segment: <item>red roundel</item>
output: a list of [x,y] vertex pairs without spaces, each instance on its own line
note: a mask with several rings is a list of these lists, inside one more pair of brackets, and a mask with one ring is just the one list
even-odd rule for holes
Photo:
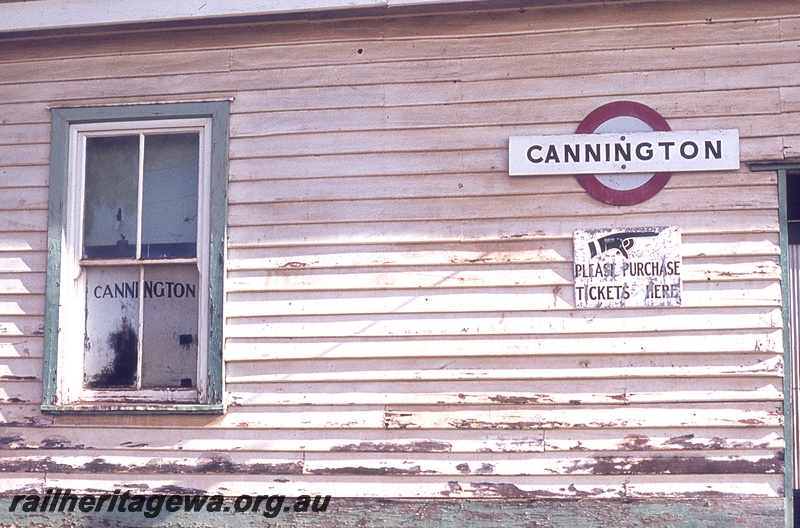
[[[587,174],[576,176],[577,180],[589,194],[598,200],[613,205],[634,205],[650,199],[664,187],[671,177],[672,172],[659,172],[651,175],[620,175],[614,176]],[[639,103],[628,101],[618,101],[603,105],[587,115],[577,128],[576,133],[585,134],[612,132],[627,132],[650,130],[655,131],[671,131],[670,126],[660,114],[651,108]],[[634,183],[617,183],[626,178]],[[630,130],[631,125],[635,128],[641,126],[640,130]],[[631,179],[635,176],[639,179]]]

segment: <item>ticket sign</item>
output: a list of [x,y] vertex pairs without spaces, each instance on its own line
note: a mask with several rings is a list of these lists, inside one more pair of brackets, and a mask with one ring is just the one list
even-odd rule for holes
[[678,227],[647,227],[643,228],[580,230],[574,232],[574,291],[576,308],[668,307],[680,305],[682,292],[681,269],[681,235]]

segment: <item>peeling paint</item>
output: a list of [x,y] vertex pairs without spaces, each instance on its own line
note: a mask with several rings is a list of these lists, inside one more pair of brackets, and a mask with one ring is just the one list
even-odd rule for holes
[[342,467],[313,469],[307,470],[307,474],[322,475],[362,475],[376,476],[407,475],[438,474],[439,472],[432,470],[422,470],[419,465],[407,468],[385,467]]
[[538,490],[526,491],[511,483],[485,483],[471,483],[470,486],[478,497],[493,497],[521,499],[553,497],[562,497],[562,495],[551,491],[543,490]]
[[462,487],[460,485],[457,481],[448,481],[447,486],[445,490],[440,493],[445,496],[449,496],[453,493],[458,493],[462,491]]
[[783,472],[783,453],[755,460],[750,460],[733,457],[725,459],[715,459],[700,457],[680,457],[676,456],[664,457],[637,458],[619,457],[594,457],[588,460],[576,461],[569,467],[564,468],[562,472],[566,474],[581,472],[597,475],[650,474],[681,474],[685,475],[704,474],[774,474]]
[[670,445],[676,445],[688,449],[696,449],[700,448],[705,449],[722,449],[728,446],[728,443],[726,439],[717,437],[713,437],[710,441],[705,443],[691,441],[695,438],[694,434],[681,435],[683,436],[672,437],[664,443]]
[[67,438],[63,436],[57,435],[52,435],[54,436],[49,436],[43,439],[41,443],[41,448],[46,449],[82,449],[85,447],[82,445],[75,445]]
[[761,420],[755,419],[741,419],[743,420],[738,420],[738,423],[745,425],[762,425],[765,423]]
[[22,420],[15,420],[1,423],[3,427],[47,427],[53,425],[53,421],[49,419],[45,418],[40,415],[34,416],[26,416],[22,417]]
[[145,443],[136,443],[128,441],[118,444],[123,447],[138,448],[145,447],[149,445]]
[[458,429],[491,429],[510,430],[533,429],[540,429],[544,427],[562,427],[569,424],[554,421],[546,422],[531,422],[527,421],[511,422],[489,422],[472,419],[450,420],[449,425]]
[[546,395],[536,395],[532,397],[524,397],[510,396],[497,395],[489,397],[489,400],[495,403],[518,405],[522,405],[542,403],[551,403],[555,401],[553,398]]
[[23,438],[19,435],[10,436],[0,437],[0,449],[16,448],[23,442]]
[[152,493],[163,494],[202,495],[208,494],[206,490],[194,488],[184,487],[172,485],[164,485],[152,489]]
[[481,467],[475,470],[474,473],[479,475],[492,474],[494,471],[494,465],[487,463],[482,463]]
[[644,435],[634,434],[629,434],[619,443],[617,444],[619,449],[628,451],[637,450],[643,450],[650,447],[650,438]]
[[256,463],[252,464],[238,464],[231,461],[230,457],[215,454],[207,457],[201,457],[198,461],[196,468],[196,472],[201,473],[231,473],[254,474],[301,474],[303,470],[303,466],[301,462],[292,462],[273,464]]
[[452,445],[447,442],[440,442],[430,440],[426,441],[418,441],[406,443],[402,443],[384,442],[380,443],[376,442],[362,442],[358,444],[349,444],[332,446],[330,451],[340,452],[344,451],[363,452],[446,452],[451,451]]
[[195,462],[165,462],[161,459],[152,459],[143,464],[126,465],[108,462],[100,456],[82,464],[72,464],[56,461],[51,456],[37,457],[6,458],[0,462],[0,472],[41,473],[50,472],[108,474],[125,474],[129,473],[157,475],[170,474],[232,474],[271,475],[302,474],[303,468],[301,461],[272,464],[259,463],[245,464],[234,463],[225,455],[198,458]]
[[302,268],[307,266],[309,264],[307,264],[303,262],[296,261],[292,261],[286,263],[279,266],[281,268]]
[[569,451],[589,451],[589,449],[583,446],[582,442],[578,441],[574,446],[569,446]]

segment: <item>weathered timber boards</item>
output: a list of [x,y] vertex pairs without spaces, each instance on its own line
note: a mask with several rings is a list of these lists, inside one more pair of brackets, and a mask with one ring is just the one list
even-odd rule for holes
[[[303,212],[301,216],[297,216],[298,202],[279,202],[247,204],[231,204],[229,211],[229,222],[235,226],[278,224],[395,221],[450,220],[484,218],[507,218],[511,212],[518,217],[555,217],[560,214],[571,217],[580,217],[598,209],[589,207],[580,195],[574,197],[566,195],[533,193],[527,195],[503,197],[504,206],[500,208],[483,197],[403,198],[373,200],[369,199],[315,201],[314,206]],[[774,186],[749,187],[747,195],[743,196],[741,189],[732,188],[702,189],[671,189],[660,192],[647,207],[657,207],[663,212],[682,205],[691,204],[697,211],[766,209],[775,205]],[[698,194],[707,196],[702,199]],[[645,209],[640,207],[632,211]]]
[[610,380],[646,379],[688,381],[692,378],[752,377],[765,379],[782,377],[782,356],[766,353],[739,355],[731,354],[719,355],[681,354],[677,352],[665,357],[652,357],[611,355],[607,356],[535,356],[524,358],[495,356],[489,366],[484,357],[448,358],[416,358],[411,361],[402,358],[346,359],[319,359],[313,362],[291,361],[231,362],[226,373],[229,382],[252,383],[266,382],[385,381],[500,381],[531,380],[535,381],[601,379]]
[[[566,386],[563,380],[480,380],[436,382],[421,379],[419,374],[408,373],[408,377],[415,380],[335,381],[314,382],[302,381],[247,383],[227,380],[226,403],[231,407],[256,407],[276,405],[405,405],[499,405],[516,407],[538,405],[572,405],[661,404],[669,406],[703,402],[781,402],[783,397],[780,375],[753,377],[747,375],[710,377],[662,378],[655,377],[611,379],[581,377],[579,387]],[[37,404],[41,398],[41,383],[37,381],[16,381],[15,377],[3,376],[4,389],[0,405]],[[11,422],[20,413],[6,406],[4,419]],[[384,373],[365,373],[361,377],[381,379]]]
[[[398,84],[388,85],[370,98],[353,90],[349,91],[351,102],[339,109],[306,110],[298,103],[303,94],[297,95],[298,104],[274,108],[275,112],[266,115],[252,114],[263,109],[232,106],[232,137],[304,131],[334,130],[384,129],[453,126],[451,127],[545,123],[577,123],[591,109],[601,104],[609,90],[619,91],[621,86],[642,85],[641,73],[605,74],[597,78],[555,82],[549,79],[506,80],[502,88],[494,81],[469,84],[472,93],[464,94],[467,86],[453,85],[454,72],[440,72],[445,78],[441,87],[428,86],[439,78],[429,71],[427,77],[405,78],[393,76],[398,67],[387,68],[387,76]],[[797,73],[783,65],[735,68],[726,75],[720,74],[711,87],[701,67],[694,71],[654,73],[646,78],[648,84],[630,93],[619,93],[618,97],[633,96],[652,107],[664,106],[658,103],[669,93],[671,107],[682,108],[681,112],[661,110],[667,119],[685,114],[687,108],[694,116],[748,115],[781,112],[779,88],[789,85]],[[46,103],[57,98],[70,103],[127,97],[133,91],[149,94],[155,82],[165,96],[187,96],[187,87],[194,87],[194,94],[226,96],[251,90],[263,90],[265,83],[276,89],[275,79],[282,79],[287,89],[292,87],[291,80],[258,71],[221,74],[185,74],[158,78],[104,79],[93,82],[79,81],[51,82],[20,90],[21,85],[0,85],[0,93],[5,103]],[[307,79],[298,79],[294,85],[305,85],[313,80],[323,85],[348,85],[354,72],[337,79],[323,79],[311,68]],[[575,90],[582,97],[563,100],[564,111],[554,116],[543,103],[552,103],[552,99]],[[507,95],[501,100],[491,101],[491,95],[499,90]],[[768,87],[762,82],[744,80],[763,77],[770,80]],[[743,142],[743,155],[754,149]],[[724,94],[725,106],[720,106],[720,97]],[[754,98],[753,90],[763,92]],[[343,109],[349,109],[343,122]]]
[[[247,23],[234,26],[234,31],[224,31],[214,27],[180,31],[176,34],[163,31],[143,31],[148,36],[137,45],[149,50],[207,48],[209,42],[243,46],[262,44],[268,42],[287,44],[327,43],[332,39],[346,39],[358,42],[388,39],[423,39],[428,36],[463,38],[465,33],[478,37],[535,33],[557,37],[567,28],[574,28],[577,42],[585,44],[584,34],[603,33],[604,47],[651,46],[653,38],[637,40],[623,30],[630,28],[623,21],[653,27],[656,35],[685,44],[714,44],[703,31],[712,21],[718,26],[725,22],[734,27],[722,42],[752,42],[780,34],[772,25],[778,18],[795,16],[797,11],[785,2],[762,2],[758,17],[754,17],[749,2],[707,1],[701,7],[685,3],[678,9],[655,9],[635,4],[620,6],[615,4],[586,6],[582,9],[573,6],[548,8],[544,12],[538,9],[486,9],[459,12],[457,16],[436,13],[409,26],[402,17],[390,17],[383,11],[378,18],[363,12],[364,18],[339,20],[322,38],[317,29],[317,24],[298,24],[297,20],[273,21],[266,32],[263,25]],[[10,47],[47,57],[52,55],[52,41],[9,36]],[[73,42],[57,39],[59,55],[84,55],[87,42],[93,42],[92,38],[78,35]],[[130,43],[127,33],[116,34],[111,32],[103,40],[104,48],[113,54],[128,51]],[[305,21],[308,17],[301,15],[298,20]],[[665,29],[678,30],[669,34]],[[356,32],[362,39],[354,39]],[[455,49],[466,54],[467,50]]]
[[[372,222],[369,230],[354,230],[352,223],[327,224],[295,224],[252,226],[230,226],[228,232],[230,244],[237,247],[294,246],[301,240],[304,245],[384,244],[426,242],[471,242],[508,239],[539,240],[543,237],[554,237],[563,238],[571,236],[577,225],[590,229],[608,227],[609,220],[607,216],[587,215],[579,219],[556,217],[485,219],[441,221]],[[710,232],[733,233],[776,233],[778,229],[778,220],[774,209],[750,210],[745,215],[738,211],[716,211],[712,214],[698,214],[690,211],[661,213],[652,210],[628,213],[625,218],[627,227],[654,225],[680,225],[682,229],[690,233]]]
[[0,444],[9,456],[34,455],[44,450],[56,450],[63,454],[92,456],[95,451],[122,453],[134,452],[141,458],[153,458],[152,452],[170,451],[174,456],[177,451],[198,457],[219,452],[226,454],[239,450],[253,454],[272,452],[365,453],[431,453],[496,454],[499,459],[505,453],[537,453],[548,451],[625,453],[633,451],[656,453],[700,451],[721,455],[727,452],[744,453],[754,450],[780,450],[784,448],[782,428],[721,426],[710,428],[682,427],[622,429],[538,429],[532,430],[512,429],[499,431],[439,429],[435,430],[404,429],[396,430],[374,429],[370,430],[332,429],[321,435],[316,430],[300,429],[288,432],[278,429],[232,429],[206,428],[195,425],[185,427],[191,434],[176,435],[169,425],[120,425],[116,435],[108,435],[107,425],[55,425],[46,427],[6,428]]
[[662,406],[598,407],[584,409],[576,407],[529,409],[521,408],[517,409],[489,408],[425,409],[410,407],[405,410],[399,409],[387,410],[384,422],[386,428],[445,428],[489,430],[587,428],[643,428],[657,426],[669,427],[710,426],[763,426],[774,427],[782,424],[783,413],[780,405],[760,404],[751,403],[748,410],[734,408],[729,404],[691,406],[687,404],[677,407],[666,408]]
[[[492,124],[461,126],[432,126],[398,129],[360,130],[352,128],[356,123],[340,123],[344,130],[328,129],[329,124],[320,123],[312,130],[299,130],[273,131],[273,125],[282,121],[283,113],[269,113],[257,107],[250,110],[256,114],[245,113],[237,114],[234,120],[243,126],[260,118],[262,123],[260,132],[254,128],[252,135],[239,134],[234,137],[231,146],[232,159],[260,158],[270,159],[293,155],[304,156],[311,152],[322,155],[388,152],[400,153],[418,150],[423,146],[427,150],[440,151],[475,149],[505,149],[508,136],[530,134],[534,132],[545,134],[562,133],[573,134],[577,123],[565,122],[553,122],[543,115],[544,122]],[[787,129],[796,118],[797,108],[777,114],[774,107],[755,107],[735,117],[723,114],[711,116],[676,115],[669,120],[676,129],[719,129],[735,125],[743,138],[758,138],[785,134]],[[744,168],[737,172],[750,177],[742,183],[756,182],[775,177],[774,173],[752,174]],[[691,182],[720,177],[714,172],[682,176]],[[306,106],[294,113],[296,118],[313,117],[310,107]],[[283,176],[279,173],[263,173],[263,179],[278,180]],[[537,181],[553,182],[555,177],[538,176]],[[779,94],[757,92],[754,96]],[[233,173],[236,180],[244,179],[237,173]],[[248,110],[240,105],[237,109],[241,112]],[[302,126],[306,122],[296,122],[296,126]],[[720,94],[728,98],[734,94]],[[506,186],[514,183],[512,178]],[[454,175],[464,173],[458,170]],[[524,116],[529,115],[526,108]]]
[[233,319],[228,326],[228,337],[323,337],[336,338],[352,336],[379,337],[398,335],[427,335],[446,336],[469,335],[501,335],[512,334],[534,336],[546,336],[554,333],[571,334],[630,332],[649,332],[685,330],[703,330],[711,327],[728,329],[747,328],[780,328],[780,310],[773,308],[719,308],[712,315],[701,309],[682,309],[673,313],[648,312],[647,317],[629,318],[631,309],[619,309],[602,313],[567,312],[554,314],[544,312],[484,313],[473,314],[467,321],[461,314],[449,314],[432,319],[421,314],[384,314],[377,318],[366,315],[344,316],[322,316],[309,320],[287,317],[261,318],[257,317]]
[[31,337],[18,337],[0,336],[0,357],[5,358],[26,357],[39,358],[43,357],[43,339],[41,336]]
[[[566,287],[572,285],[571,265],[563,263],[545,263],[532,264],[491,264],[485,265],[455,264],[434,267],[386,266],[377,269],[373,267],[312,269],[287,269],[283,272],[254,270],[231,272],[229,276],[229,291],[235,293],[257,292],[332,291],[396,290],[401,296],[403,290],[417,290],[421,296],[426,291],[454,289],[509,288],[516,286],[523,288],[539,288],[550,287],[550,293],[556,297],[562,292],[555,287]],[[702,281],[763,281],[777,280],[780,270],[776,258],[757,259],[731,257],[720,263],[718,259],[686,260],[681,268],[682,277],[687,283]],[[526,308],[532,310],[542,307],[552,307],[551,299],[542,304],[531,301]],[[569,303],[570,291],[562,293]],[[509,306],[501,311],[511,310]],[[465,311],[461,308],[452,311]],[[248,314],[256,316],[259,312]]]
[[[643,354],[656,355],[676,352],[706,354],[710,353],[721,354],[751,353],[758,354],[782,354],[781,333],[779,329],[766,330],[744,329],[691,331],[659,332],[660,339],[653,340],[649,335],[624,332],[610,335],[594,335],[590,341],[579,335],[550,335],[547,340],[532,340],[515,336],[491,337],[492,355],[500,356],[571,355]],[[228,340],[227,359],[231,361],[247,361],[264,359],[339,358],[364,358],[375,357],[376,349],[381,350],[381,357],[422,357],[481,356],[487,353],[487,337],[459,337],[431,339],[427,336],[410,336],[365,339],[357,336],[335,340],[308,338],[301,342],[270,339],[257,337]],[[0,338],[0,357],[42,357],[42,336],[26,337],[6,337]]]
[[[485,173],[443,173],[434,178],[426,175],[408,173],[395,175],[391,186],[385,186],[385,176],[378,175],[307,178],[301,175],[297,178],[284,177],[263,171],[254,171],[244,176],[254,179],[242,179],[230,184],[230,198],[233,203],[242,205],[255,203],[266,206],[272,203],[283,202],[329,201],[431,198],[468,198],[476,196],[491,196],[497,199],[514,196],[532,196],[530,182],[522,178],[509,178],[501,177],[500,171]],[[744,171],[727,171],[723,173],[677,173],[673,175],[666,190],[691,188],[708,190],[729,187],[745,188],[776,185],[775,173],[766,172],[752,173]],[[577,195],[577,189],[572,178],[560,176],[536,176],[537,195]]]
[[[447,383],[487,381],[487,387],[493,385],[489,382],[508,383],[531,380],[543,383],[560,380],[579,380],[589,382],[593,380],[645,380],[675,384],[685,382],[687,388],[699,378],[711,380],[727,378],[747,380],[751,383],[767,383],[783,376],[781,356],[771,352],[753,351],[743,354],[685,354],[677,351],[665,357],[611,354],[572,355],[566,358],[560,355],[532,354],[526,357],[494,355],[493,361],[488,366],[485,357],[419,357],[412,359],[379,357],[370,359],[320,358],[312,362],[300,360],[230,361],[225,379],[230,383],[387,382],[411,382],[438,381]],[[8,358],[0,370],[0,381],[9,382],[40,381],[40,358]]]
[[[181,426],[227,429],[323,429],[334,428],[373,429],[446,429],[496,431],[581,428],[585,429],[675,427],[780,427],[783,422],[782,405],[778,402],[756,402],[715,402],[683,403],[666,408],[660,404],[618,405],[593,405],[585,408],[577,405],[531,405],[520,407],[498,405],[440,406],[303,406],[261,406],[243,407],[220,417],[181,417]],[[108,417],[91,415],[46,416],[36,412],[36,405],[5,405],[7,425],[58,425],[95,426],[108,424]],[[168,416],[141,416],[115,415],[115,426],[122,428],[131,425],[160,427],[176,424],[176,418]]]
[[[52,58],[52,53],[37,58],[35,41],[25,52],[14,53],[15,44],[4,43],[6,62],[14,61],[15,77],[35,79],[41,78],[34,59],[48,70],[49,80],[90,78],[91,73],[102,72],[113,74],[113,58],[120,53],[126,53],[130,70],[120,73],[128,76],[153,74],[168,66],[178,71],[225,69],[241,70],[291,67],[300,64],[307,66],[343,65],[413,60],[418,61],[440,60],[444,57],[466,57],[465,70],[469,71],[472,64],[477,72],[491,73],[481,61],[494,61],[505,56],[532,55],[546,58],[555,54],[574,53],[569,63],[587,73],[618,70],[619,65],[603,56],[623,51],[629,64],[638,65],[641,56],[652,69],[667,68],[676,60],[688,63],[702,62],[710,56],[718,62],[737,58],[735,64],[772,63],[794,52],[790,43],[777,41],[780,31],[779,20],[765,20],[758,22],[718,22],[713,32],[700,32],[693,24],[671,25],[668,34],[661,32],[646,39],[623,28],[571,30],[572,39],[564,39],[561,31],[540,32],[532,31],[494,36],[494,46],[486,47],[480,37],[457,35],[447,38],[447,49],[441,50],[441,38],[419,36],[414,39],[386,37],[376,38],[366,34],[360,39],[330,39],[320,42],[291,43],[286,41],[263,45],[264,37],[274,38],[274,34],[263,35],[259,42],[244,46],[233,38],[221,39],[217,36],[202,48],[171,53],[164,53],[168,46],[148,50],[158,40],[153,38],[137,43],[136,50],[114,48],[112,35],[102,41],[104,45],[91,56],[77,56]],[[727,46],[759,43],[766,53],[743,56],[729,52]],[[360,23],[361,32],[367,33],[367,26],[376,26],[373,21]],[[77,39],[71,39],[59,52],[63,55]],[[203,30],[185,31],[184,35],[202,35]],[[552,73],[557,64],[550,64],[543,72]],[[274,31],[276,24],[264,25]],[[248,32],[246,26],[237,32]],[[576,40],[585,47],[577,47]],[[652,57],[660,57],[661,64]],[[574,72],[566,69],[560,73]]]
[[628,332],[594,335],[588,340],[585,335],[552,335],[545,339],[534,340],[521,336],[415,336],[400,336],[377,338],[354,336],[336,339],[306,337],[303,341],[266,338],[262,336],[228,339],[226,351],[230,360],[341,358],[372,358],[379,349],[382,357],[419,357],[484,356],[491,345],[492,355],[501,356],[555,355],[630,354],[656,355],[674,353],[677,349],[684,353],[738,353],[749,352],[771,354],[780,354],[783,350],[782,332],[779,328],[757,330],[739,328],[691,331],[660,331],[658,340],[649,335]]
[[[520,476],[464,475],[455,476],[425,475],[384,476],[372,474],[360,475],[279,475],[265,479],[263,475],[228,475],[222,478],[217,474],[187,476],[176,483],[176,475],[128,474],[79,474],[54,473],[40,476],[34,490],[55,487],[81,492],[119,489],[142,493],[198,493],[237,496],[241,494],[331,495],[335,497],[357,496],[378,498],[395,497],[422,498],[533,498],[544,499],[595,498],[616,499],[623,498],[704,497],[727,495],[741,497],[780,497],[783,478],[781,473],[763,475],[737,474],[734,480],[731,474],[703,475],[566,475]],[[8,478],[7,485],[14,486],[2,491],[7,494],[32,483],[29,476],[23,474]]]
[[[430,266],[460,264],[485,264],[558,263],[571,262],[572,237],[557,238],[553,237],[536,240],[520,240],[506,239],[494,241],[478,241],[467,244],[452,242],[380,245],[308,246],[298,244],[290,247],[235,247],[229,249],[227,270],[232,271],[263,270],[272,271],[291,269],[379,267],[386,266]],[[684,259],[695,257],[713,257],[719,261],[729,257],[776,256],[780,252],[776,234],[757,233],[725,234],[690,233],[683,234],[681,251]],[[0,249],[0,256],[17,254],[11,248],[6,254]],[[20,252],[23,257],[29,254]]]
[[[248,136],[236,135],[232,138],[231,151],[232,159],[279,159],[289,156],[306,156],[311,152],[317,155],[371,154],[377,152],[406,153],[418,151],[424,146],[424,150],[440,152],[481,149],[505,150],[508,135],[522,135],[537,131],[544,133],[574,133],[575,123],[490,124],[486,125],[413,128],[394,130],[347,130],[319,128],[326,124],[320,122],[314,130],[288,130],[282,133],[267,133],[275,123],[280,122],[281,114],[262,113],[264,108],[254,108],[255,115],[237,114],[242,119],[261,119],[261,134]],[[22,103],[15,105],[0,105],[0,110],[8,113],[8,124],[0,127],[0,144],[9,147],[8,156],[2,160],[4,165],[16,165],[15,175],[24,176],[23,167],[31,173],[39,165],[38,173],[47,173],[47,158],[37,155],[47,147],[49,129],[43,124],[24,124],[25,116],[19,113],[36,105]],[[796,117],[796,111],[761,115],[750,107],[747,114],[738,116],[734,123],[743,138],[760,138],[784,134]],[[733,125],[732,116],[688,117],[681,115],[670,119],[674,126],[682,129],[723,128]],[[718,173],[678,174],[671,186],[682,181],[698,185],[720,179]],[[743,168],[735,173],[748,176],[739,183],[749,185],[767,181],[774,183],[775,175],[771,173],[751,173]],[[495,181],[495,187],[487,187],[486,192],[524,187],[517,179]],[[292,118],[296,126],[304,123],[299,118],[314,118],[307,105]],[[287,177],[281,173],[265,172],[261,179],[279,180]],[[563,179],[541,176],[536,180],[548,183],[548,189]],[[19,186],[21,179],[3,180],[2,186]],[[246,179],[236,170],[231,177],[237,181]],[[22,156],[26,148],[37,154],[33,157]],[[302,185],[296,183],[297,193],[304,190]],[[237,109],[241,112],[245,111],[240,102]],[[461,171],[452,175],[463,174],[470,181],[468,175]],[[361,189],[374,192],[380,189]],[[341,123],[350,127],[354,123]],[[46,186],[46,180],[38,185]],[[461,192],[469,192],[469,186]],[[316,189],[304,189],[310,193]],[[293,195],[294,200],[302,199]],[[20,120],[24,123],[11,123]]]
[[746,453],[711,453],[694,451],[651,454],[631,451],[623,454],[586,452],[576,453],[555,452],[532,455],[528,453],[477,454],[409,453],[287,453],[261,455],[247,452],[177,455],[170,452],[151,452],[144,456],[134,457],[121,452],[72,452],[43,450],[39,452],[20,452],[4,458],[0,466],[0,476],[9,473],[67,473],[75,475],[102,473],[114,474],[177,475],[358,475],[391,476],[416,475],[458,477],[465,475],[518,476],[579,475],[701,475],[731,474],[748,475],[778,474],[783,472],[783,454],[768,451],[750,451]]
[[[328,293],[324,290],[300,291],[285,291],[263,290],[230,293],[228,297],[229,308],[226,312],[227,317],[329,315],[365,313],[467,313],[480,311],[526,311],[533,307],[554,310],[568,310],[574,306],[572,289],[545,286],[497,286],[488,291],[482,288],[461,288],[456,291],[426,288],[413,292],[368,291]],[[689,308],[703,307],[746,306],[778,306],[780,302],[780,285],[768,281],[724,282],[685,282],[683,284],[682,306]]]
[[[605,49],[589,51],[565,47],[563,35],[518,34],[499,38],[498,46],[479,46],[475,39],[461,37],[448,44],[447,56],[462,58],[459,67],[465,73],[464,80],[474,77],[498,76],[494,69],[482,63],[501,64],[525,50],[526,55],[540,55],[545,67],[534,69],[511,66],[516,71],[541,72],[547,75],[563,75],[578,70],[588,74],[619,70],[614,56],[622,54],[632,66],[647,65],[649,69],[672,69],[676,62],[687,64],[702,64],[710,59],[719,64],[775,64],[776,57],[789,61],[796,48],[788,42],[759,42],[763,54],[753,53],[744,56],[727,50],[725,44],[725,29],[720,29],[721,41],[710,47],[707,42],[657,48],[671,45],[666,41],[631,42],[622,50],[604,41]],[[421,64],[442,62],[441,42],[434,39],[418,39],[413,48],[401,40],[391,44],[391,40],[375,41],[362,41],[362,53],[356,53],[356,43],[330,43],[290,47],[288,53],[279,46],[225,50],[183,51],[171,57],[169,53],[145,54],[127,53],[129,69],[121,73],[125,76],[146,76],[162,71],[167,64],[177,72],[198,70],[207,72],[233,70],[266,69],[299,64],[321,68],[367,65],[373,67],[398,61],[417,61]],[[67,62],[62,60],[45,60],[38,64],[16,61],[19,79],[40,79],[42,66],[49,74],[48,80],[85,79],[88,72],[118,77],[120,72],[113,68],[114,54],[103,57],[76,57]],[[743,40],[753,40],[754,33],[762,40],[770,37],[768,23],[778,25],[776,20],[757,26],[751,24],[751,34]],[[547,60],[554,55],[566,55],[568,59],[560,62],[565,69],[559,70],[559,62]],[[603,34],[593,31],[590,38],[602,42]],[[728,23],[729,31],[738,29],[735,24]],[[381,51],[396,48],[390,56]],[[679,27],[688,33],[694,27]]]
[[[608,98],[600,95],[566,99],[558,102],[568,113],[553,113],[551,107],[553,95],[545,100],[530,99],[461,103],[434,102],[411,104],[411,100],[400,106],[370,107],[352,103],[348,106],[347,119],[342,119],[342,109],[318,109],[290,108],[263,113],[259,108],[241,108],[233,106],[231,123],[232,137],[346,131],[382,131],[398,129],[467,128],[503,127],[511,129],[523,127],[528,131],[547,131],[551,133],[571,133],[587,112],[607,102]],[[692,91],[664,94],[657,90],[649,94],[621,94],[660,110],[668,120],[684,118],[687,114],[699,119],[716,118],[717,122],[731,123],[731,116],[750,116],[771,117],[776,119],[781,110],[780,92],[781,84],[771,88],[732,88],[715,91]],[[758,144],[744,142],[742,155],[758,153]],[[488,136],[494,145],[499,139]],[[662,101],[669,97],[669,107]],[[676,108],[670,112],[663,108]],[[471,142],[481,140],[473,138]]]

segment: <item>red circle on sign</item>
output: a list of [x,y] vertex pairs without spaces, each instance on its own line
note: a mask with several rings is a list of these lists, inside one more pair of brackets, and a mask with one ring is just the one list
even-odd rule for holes
[[[604,184],[593,174],[576,175],[577,180],[589,194],[598,200],[611,205],[634,205],[650,199],[664,187],[671,177],[671,172],[656,173],[639,187],[625,190],[615,189]],[[604,123],[616,117],[632,117],[645,123],[654,131],[671,131],[670,126],[660,114],[648,106],[630,101],[617,101],[599,107],[586,116],[577,128],[576,133],[581,134],[592,134]]]

